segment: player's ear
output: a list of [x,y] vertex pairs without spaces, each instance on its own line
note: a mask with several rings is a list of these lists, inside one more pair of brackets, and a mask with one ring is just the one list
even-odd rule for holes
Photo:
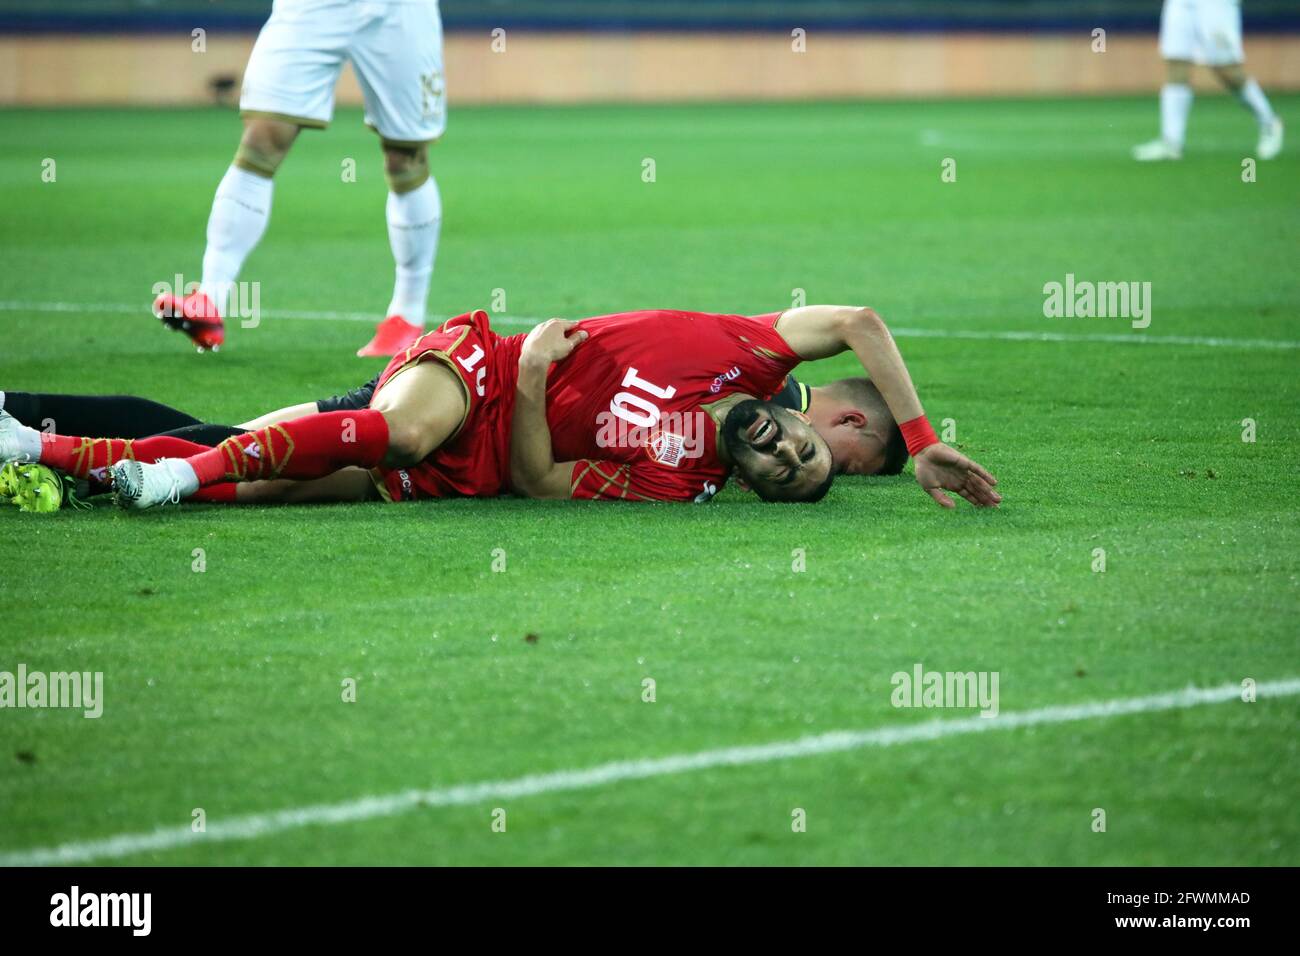
[[737,475],[734,480],[737,487],[746,492],[752,492],[752,488],[744,478]]
[[838,414],[834,417],[832,422],[833,426],[847,425],[852,428],[857,429],[863,428],[867,423],[867,417],[860,411],[856,409],[849,409]]

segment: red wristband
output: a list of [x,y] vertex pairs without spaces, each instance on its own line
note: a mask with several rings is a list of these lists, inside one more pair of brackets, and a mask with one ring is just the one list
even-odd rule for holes
[[925,416],[921,415],[911,420],[901,423],[899,427],[905,440],[909,455],[914,457],[918,452],[931,445],[939,443],[939,438]]

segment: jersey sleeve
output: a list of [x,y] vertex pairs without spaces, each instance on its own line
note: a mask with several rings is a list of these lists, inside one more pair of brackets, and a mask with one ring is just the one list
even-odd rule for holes
[[571,478],[571,498],[587,500],[676,501],[706,500],[714,495],[723,482],[721,478],[706,479],[693,473],[647,464],[634,464],[588,459],[574,462]]
[[792,367],[804,361],[794,351],[776,329],[775,325],[784,313],[784,310],[752,316],[742,316],[746,323],[745,332],[747,337],[753,337],[772,357],[791,362]]

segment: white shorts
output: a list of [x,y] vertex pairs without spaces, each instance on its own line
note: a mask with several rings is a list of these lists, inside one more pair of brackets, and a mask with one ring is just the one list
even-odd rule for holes
[[1240,2],[1236,0],[1165,0],[1162,11],[1159,42],[1161,56],[1166,60],[1183,60],[1210,66],[1226,66],[1244,63]]
[[240,102],[241,114],[285,119],[309,127],[324,128],[332,118],[336,82],[345,60],[351,62],[365,98],[365,120],[385,141],[411,146],[437,140],[445,130],[446,110],[442,49],[442,28],[437,0],[275,0],[270,18],[260,31],[245,71]]

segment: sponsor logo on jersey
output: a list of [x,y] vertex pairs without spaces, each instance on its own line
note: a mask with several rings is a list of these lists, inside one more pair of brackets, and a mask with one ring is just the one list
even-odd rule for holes
[[614,412],[597,413],[595,443],[601,449],[629,449],[644,448],[651,459],[676,468],[682,460],[700,459],[706,452],[706,438],[712,422],[707,413],[699,409],[661,413],[657,412],[649,424],[629,422],[627,418]]
[[710,392],[716,394],[720,392],[726,382],[735,380],[741,376],[741,369],[737,366],[733,366],[731,369],[715,377],[710,386]]
[[658,430],[650,436],[646,446],[649,457],[661,464],[673,467],[678,467],[683,459],[687,457],[686,450],[687,440],[683,436],[662,430]]
[[255,442],[243,447],[244,454],[251,458],[260,460],[260,449],[256,442]]

